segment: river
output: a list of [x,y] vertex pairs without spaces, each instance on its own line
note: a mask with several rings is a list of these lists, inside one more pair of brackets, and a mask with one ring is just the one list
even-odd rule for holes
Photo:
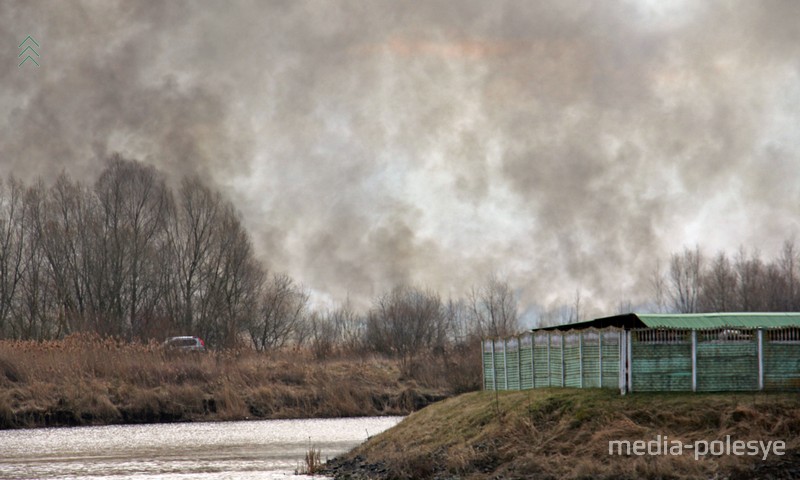
[[109,426],[95,427],[53,428],[0,431],[0,479],[45,479],[49,478],[98,480],[155,479],[169,480],[202,479],[275,479],[308,478],[294,474],[309,448],[320,449],[323,461],[345,452],[372,436],[397,424],[403,417],[370,417],[339,419],[270,420],[258,421]]

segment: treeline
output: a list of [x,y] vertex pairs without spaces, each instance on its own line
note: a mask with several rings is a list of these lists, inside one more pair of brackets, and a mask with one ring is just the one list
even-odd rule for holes
[[39,181],[29,186],[13,178],[1,183],[0,198],[0,338],[29,339],[61,338],[72,333],[88,332],[134,340],[162,339],[173,334],[197,334],[213,347],[229,347],[247,344],[260,351],[292,344],[309,345],[321,356],[344,350],[373,350],[397,356],[409,365],[420,351],[430,352],[483,336],[507,335],[518,330],[517,297],[505,281],[493,277],[461,299],[443,301],[436,293],[421,287],[402,285],[376,298],[370,311],[358,314],[348,303],[329,311],[311,310],[308,292],[287,274],[269,273],[254,255],[251,240],[232,204],[196,176],[185,177],[172,187],[163,174],[150,165],[116,156],[109,159],[95,183],[89,186],[62,173],[51,186]]
[[655,271],[653,284],[658,310],[684,313],[707,312],[775,312],[798,311],[800,307],[800,263],[797,246],[793,240],[786,240],[779,256],[771,260],[763,261],[759,252],[748,253],[742,248],[732,257],[722,251],[711,257],[705,256],[699,246],[671,255],[668,272]]
[[61,174],[51,187],[40,181],[28,187],[13,178],[4,183],[0,203],[0,335],[7,338],[37,339],[56,338],[76,332],[92,332],[132,339],[162,338],[173,332],[198,332],[217,345],[231,344],[258,304],[259,289],[265,282],[260,267],[253,257],[251,243],[233,206],[195,176],[184,178],[174,192],[168,187],[165,177],[153,167],[116,156],[110,159],[92,187]]
[[[506,281],[492,275],[482,285],[472,288],[464,298],[443,300],[435,291],[408,285],[399,285],[374,300],[373,305],[364,315],[356,312],[347,304],[330,311],[312,313],[309,318],[310,337],[309,344],[317,356],[324,357],[339,350],[348,352],[373,351],[399,358],[405,372],[411,374],[416,371],[420,361],[431,355],[441,358],[450,355],[451,359],[467,357],[479,353],[476,342],[483,337],[505,337],[519,332],[518,297]],[[470,359],[470,365],[479,366],[481,361],[477,359]]]

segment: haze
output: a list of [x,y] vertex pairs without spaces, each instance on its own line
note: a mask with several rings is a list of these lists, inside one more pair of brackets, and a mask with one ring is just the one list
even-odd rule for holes
[[[539,2],[477,1],[323,1],[151,2],[71,1],[7,1],[0,3],[0,176],[51,180],[63,171],[90,184],[113,152],[154,165],[172,177],[198,172],[237,205],[259,256],[272,271],[285,271],[305,285],[319,302],[339,302],[348,297],[361,306],[401,281],[422,285],[455,296],[494,273],[509,279],[529,312],[571,302],[576,291],[594,314],[610,314],[619,301],[642,302],[650,295],[647,279],[657,264],[689,244],[713,250],[758,249],[770,256],[797,233],[800,211],[800,1],[543,1]],[[18,45],[29,34],[38,41],[41,67],[18,66]]]

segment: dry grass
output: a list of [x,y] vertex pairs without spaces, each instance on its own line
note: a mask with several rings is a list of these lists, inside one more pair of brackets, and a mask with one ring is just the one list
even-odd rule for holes
[[362,465],[381,465],[393,477],[424,478],[456,476],[466,478],[670,478],[678,479],[725,478],[732,472],[744,472],[740,478],[749,478],[755,457],[711,456],[696,461],[688,449],[683,457],[661,456],[612,456],[608,454],[608,440],[652,440],[659,434],[687,442],[724,439],[726,435],[743,440],[782,440],[787,442],[787,451],[796,452],[800,449],[800,398],[795,394],[636,394],[623,397],[614,391],[553,389],[519,392],[503,392],[496,398],[492,392],[475,392],[450,399],[415,413],[396,427],[372,439],[340,461],[346,463],[362,457]]
[[315,475],[320,472],[323,465],[321,458],[321,451],[312,447],[305,453],[303,463],[295,472],[295,474],[302,475]]
[[431,400],[445,397],[450,389],[446,382],[403,380],[397,362],[378,357],[340,358],[320,362],[308,351],[286,351],[261,354],[250,351],[230,351],[201,354],[168,354],[156,344],[131,344],[111,339],[79,335],[52,342],[0,341],[0,428],[51,425],[68,425],[260,418],[332,417],[407,413]]

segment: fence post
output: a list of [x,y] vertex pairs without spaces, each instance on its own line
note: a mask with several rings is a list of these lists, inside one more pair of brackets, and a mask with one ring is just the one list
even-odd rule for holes
[[519,391],[523,389],[521,377],[521,361],[522,347],[521,336],[516,337],[517,347],[517,369],[518,385]]
[[548,331],[547,336],[548,334],[547,345],[547,371],[548,383],[548,387],[552,387],[551,363],[551,332]]
[[507,357],[508,345],[506,339],[503,339],[503,345],[504,347],[503,352],[504,374],[504,390],[508,391],[508,380]]
[[493,390],[496,392],[497,388],[496,376],[497,372],[495,354],[495,339],[491,339],[491,360],[493,376],[492,381]]
[[534,333],[530,333],[531,341],[531,361],[532,383],[532,389],[536,389],[535,374],[535,359],[536,337]]
[[626,353],[627,350],[625,346],[627,344],[626,337],[627,330],[619,330],[619,342],[618,340],[619,358],[618,381],[620,392],[624,396],[626,393],[626,364],[627,366]]
[[632,366],[633,362],[632,347],[632,338],[631,331],[629,331],[627,337],[627,347],[626,360],[628,364],[627,373],[627,392],[633,392],[632,383]]
[[697,330],[693,329],[691,332],[691,350],[692,372],[692,391],[696,393],[697,387]]
[[565,344],[563,331],[561,333],[560,338],[561,340],[560,345],[561,345],[560,349],[561,355],[561,388],[565,387],[565,369],[564,348]]
[[481,344],[481,351],[482,373],[483,379],[482,386],[482,390],[486,390],[486,369],[485,354],[486,340],[482,337]]
[[763,329],[759,328],[757,331],[757,345],[758,367],[758,387],[759,391],[764,390],[764,360],[763,337]]
[[584,370],[583,363],[583,335],[582,331],[579,335],[579,388],[583,388],[583,368]]
[[602,349],[603,347],[602,342],[602,338],[603,334],[602,330],[598,330],[598,340],[599,362],[599,388],[603,388],[603,354]]

